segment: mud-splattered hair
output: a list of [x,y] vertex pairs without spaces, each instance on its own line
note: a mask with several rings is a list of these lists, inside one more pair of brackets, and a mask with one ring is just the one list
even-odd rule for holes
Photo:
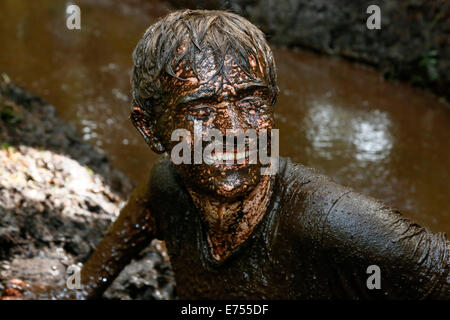
[[[249,57],[253,56],[258,64],[263,68],[268,86],[273,92],[275,97],[278,91],[275,64],[272,52],[263,33],[246,19],[236,14],[224,11],[208,10],[182,10],[172,12],[149,27],[133,52],[133,59],[134,65],[132,77],[132,87],[133,105],[137,105],[150,112],[149,108],[164,95],[165,89],[161,80],[163,76],[177,77],[173,69],[182,62],[196,74],[197,70],[194,57],[197,53],[208,50],[212,52],[218,69],[215,75],[225,77],[224,66],[225,55],[230,55],[236,64],[249,76],[253,78]],[[179,50],[182,45],[185,50]]]

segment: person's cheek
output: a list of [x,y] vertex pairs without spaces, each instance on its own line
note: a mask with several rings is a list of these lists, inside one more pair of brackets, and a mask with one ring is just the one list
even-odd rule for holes
[[243,128],[250,129],[257,129],[259,121],[258,118],[259,118],[257,113],[253,110],[248,110],[250,111],[241,112],[239,116],[239,121],[241,124]]
[[184,124],[182,120],[184,120],[173,116],[168,116],[163,120],[165,121],[161,121],[161,127],[163,127],[165,140],[167,141],[170,146],[170,150],[176,145],[180,142],[177,138],[174,142],[172,139],[172,136],[177,129],[184,129]]
[[272,110],[264,110],[264,111],[260,113],[258,121],[258,127],[261,129],[269,129],[273,127],[274,123],[273,118],[273,113],[270,111]]

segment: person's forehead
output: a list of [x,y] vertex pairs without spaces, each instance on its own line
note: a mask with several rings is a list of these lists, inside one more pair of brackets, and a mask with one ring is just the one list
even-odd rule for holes
[[[208,91],[212,94],[216,92],[221,92],[225,94],[229,91],[233,91],[238,87],[244,86],[248,83],[265,83],[262,67],[257,64],[256,60],[253,56],[249,56],[249,63],[252,75],[247,74],[242,67],[238,65],[232,55],[226,55],[222,66],[218,65],[212,53],[208,51],[195,54],[196,74],[186,61],[182,61],[175,69],[175,74],[179,77],[186,80],[181,80],[174,78],[172,79],[179,95],[186,91],[201,90]],[[220,67],[223,67],[224,72],[217,74]]]

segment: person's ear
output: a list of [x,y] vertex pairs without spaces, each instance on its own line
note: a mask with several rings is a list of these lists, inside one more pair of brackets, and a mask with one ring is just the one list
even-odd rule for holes
[[155,133],[156,131],[155,124],[152,120],[148,113],[138,106],[134,106],[130,115],[130,118],[133,124],[153,151],[159,154],[164,153],[165,149],[163,145]]

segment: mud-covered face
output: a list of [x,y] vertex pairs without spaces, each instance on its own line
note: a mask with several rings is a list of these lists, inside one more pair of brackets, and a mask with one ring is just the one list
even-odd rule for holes
[[[172,132],[176,129],[187,129],[194,138],[194,123],[201,123],[201,133],[204,141],[212,129],[218,129],[223,136],[229,135],[242,130],[254,129],[257,133],[263,129],[271,129],[273,125],[272,101],[274,96],[268,87],[261,67],[257,65],[254,59],[250,59],[250,63],[256,76],[250,77],[238,67],[231,58],[226,59],[224,65],[226,78],[212,77],[216,72],[217,68],[212,54],[197,55],[197,77],[191,70],[187,70],[181,65],[175,71],[178,77],[188,80],[180,80],[172,77],[165,80],[168,91],[167,98],[164,102],[164,111],[160,110],[156,118],[156,133],[169,156],[172,149],[180,141],[171,141]],[[195,164],[192,158],[191,164],[181,164],[176,166],[187,185],[195,191],[209,194],[224,200],[233,200],[247,194],[261,181],[261,165],[258,160],[256,164],[249,164],[248,158],[241,164],[227,162],[226,160],[238,158],[238,149],[223,144],[223,152],[215,155],[216,161],[208,165],[203,160],[201,164]],[[190,139],[191,150],[194,150],[194,139]],[[204,149],[210,142],[203,142],[202,145]]]

